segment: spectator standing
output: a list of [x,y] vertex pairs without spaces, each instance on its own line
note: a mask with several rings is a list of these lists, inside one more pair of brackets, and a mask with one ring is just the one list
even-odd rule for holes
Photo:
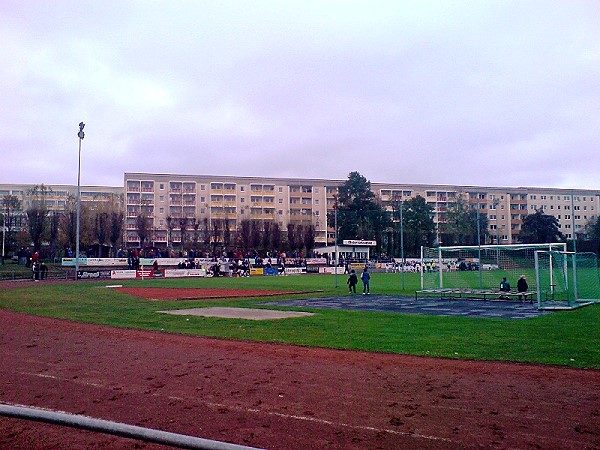
[[358,280],[357,276],[354,270],[352,269],[348,278],[347,282],[349,289],[349,293],[353,293],[356,294],[356,287]]
[[368,271],[367,267],[365,267],[362,274],[361,275],[361,280],[363,284],[363,295],[368,294],[370,294],[370,275]]
[[43,280],[47,279],[48,273],[48,267],[43,261],[40,265],[40,270],[41,280]]

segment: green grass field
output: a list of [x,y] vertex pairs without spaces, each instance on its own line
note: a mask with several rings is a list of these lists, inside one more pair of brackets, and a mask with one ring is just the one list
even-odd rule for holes
[[[183,301],[147,301],[102,286],[121,283],[125,286],[171,287],[220,287],[304,291],[321,290],[310,297],[346,295],[346,276],[337,276],[338,288],[333,275],[313,275],[307,276],[200,279],[173,279],[134,281],[108,280],[104,283],[81,282],[62,285],[40,285],[0,291],[0,308],[38,315],[113,326],[232,339],[273,342],[322,347],[465,359],[515,361],[600,369],[600,304],[574,310],[557,312],[532,319],[519,320],[413,315],[390,313],[346,311],[301,308],[318,314],[308,317],[269,321],[257,321],[157,314],[157,310],[213,306],[261,307],[259,303],[268,299],[257,298]],[[371,284],[373,293],[414,295],[419,286],[419,274],[404,274],[405,290],[401,290],[401,274],[373,273]]]

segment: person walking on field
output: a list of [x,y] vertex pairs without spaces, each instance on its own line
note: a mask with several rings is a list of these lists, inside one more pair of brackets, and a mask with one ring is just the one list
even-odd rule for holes
[[362,274],[361,275],[361,280],[363,284],[363,295],[368,294],[370,294],[370,275],[368,271],[367,267],[365,267]]
[[349,287],[349,293],[353,293],[356,294],[356,287],[358,280],[357,276],[354,270],[351,270],[350,274],[348,278],[347,283]]

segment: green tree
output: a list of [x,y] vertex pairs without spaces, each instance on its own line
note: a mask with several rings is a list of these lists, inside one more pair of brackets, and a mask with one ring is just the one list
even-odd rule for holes
[[[417,196],[403,202],[402,209],[404,240],[405,255],[410,255],[415,257],[419,255],[421,246],[432,246],[435,238],[435,228],[433,207],[427,204],[426,200],[422,197],[418,195]],[[397,212],[399,220],[399,207],[394,207]]]
[[[483,244],[486,242],[485,237],[487,234],[488,224],[487,215],[478,213],[477,208],[479,204],[471,204],[463,198],[459,198],[454,204],[449,207],[446,215],[447,219],[442,228],[443,241],[445,245],[476,245],[479,243]],[[479,240],[477,234],[478,226],[479,221]]]
[[529,214],[524,218],[519,238],[522,243],[549,243],[561,241],[565,238],[564,237],[559,228],[559,223],[557,218],[553,216],[544,214],[541,210],[537,210],[534,214]]
[[[358,172],[351,172],[346,182],[339,187],[336,202],[338,229],[338,239],[355,239],[378,240],[378,247],[380,245],[382,234],[391,223],[389,215],[377,201],[375,195],[371,190],[371,183]],[[330,222],[334,223],[334,218],[330,217]]]
[[595,240],[599,240],[600,242],[600,216],[598,217],[590,220],[586,226],[587,232],[590,239]]

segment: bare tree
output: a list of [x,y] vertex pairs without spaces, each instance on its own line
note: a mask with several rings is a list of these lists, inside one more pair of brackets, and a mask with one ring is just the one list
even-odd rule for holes
[[260,224],[258,221],[254,220],[251,222],[251,226],[250,241],[251,247],[256,251],[258,251],[260,247],[261,241],[261,231]]
[[223,242],[224,250],[227,252],[229,250],[231,242],[231,232],[229,224],[226,219],[224,222],[223,238]]
[[42,240],[46,231],[48,214],[49,214],[47,207],[47,195],[53,191],[42,184],[40,185],[36,185],[27,192],[31,199],[30,205],[26,212],[28,220],[28,228],[33,245],[35,250],[41,250]]
[[113,249],[113,255],[115,254],[115,250],[118,242],[122,239],[123,231],[123,227],[124,215],[122,211],[112,211],[110,215],[110,234],[109,238],[111,245]]
[[183,217],[179,219],[179,225],[181,240],[181,251],[183,254],[184,250],[185,243],[186,237],[186,231],[188,222],[188,218],[184,217]]
[[193,234],[193,247],[195,252],[199,251],[198,250],[199,232],[200,224],[200,220],[195,217],[191,219],[192,226],[194,231]]
[[147,217],[139,213],[136,217],[136,223],[137,233],[139,237],[140,241],[140,247],[143,249],[145,243],[149,237],[151,231],[149,226]]
[[273,247],[274,250],[278,250],[281,248],[282,242],[282,235],[280,227],[278,223],[274,222],[271,232],[272,234],[271,243]]
[[221,240],[221,224],[219,220],[213,220],[212,223],[212,251],[214,256],[216,256],[216,249],[217,245]]
[[306,250],[306,255],[310,254],[314,248],[315,242],[315,229],[313,225],[309,224],[304,228],[303,239],[303,245]]
[[203,240],[205,251],[208,251],[210,248],[211,239],[211,235],[209,219],[206,216],[203,220]]
[[59,238],[59,233],[61,218],[62,214],[58,212],[54,212],[50,217],[49,226],[50,224],[49,235],[50,252],[50,256],[53,260],[56,257]]
[[246,255],[249,250],[251,246],[251,221],[247,219],[243,219],[240,223],[239,237],[244,255]]
[[295,250],[298,248],[298,242],[297,238],[298,234],[298,230],[299,226],[298,227],[294,224],[290,222],[287,226],[287,238],[289,250],[293,252]]
[[109,231],[109,217],[108,213],[104,212],[96,212],[94,219],[94,232],[95,236],[98,241],[99,246],[105,245],[108,239]]
[[262,245],[265,250],[270,251],[272,248],[272,234],[271,236],[272,222],[270,221],[264,221],[262,225],[263,225],[262,241]]
[[5,229],[5,242],[6,250],[9,252],[14,249],[14,230],[17,220],[16,214],[21,208],[21,203],[17,197],[12,195],[6,195],[2,197],[2,203],[1,201],[3,215],[2,216],[2,224]]

